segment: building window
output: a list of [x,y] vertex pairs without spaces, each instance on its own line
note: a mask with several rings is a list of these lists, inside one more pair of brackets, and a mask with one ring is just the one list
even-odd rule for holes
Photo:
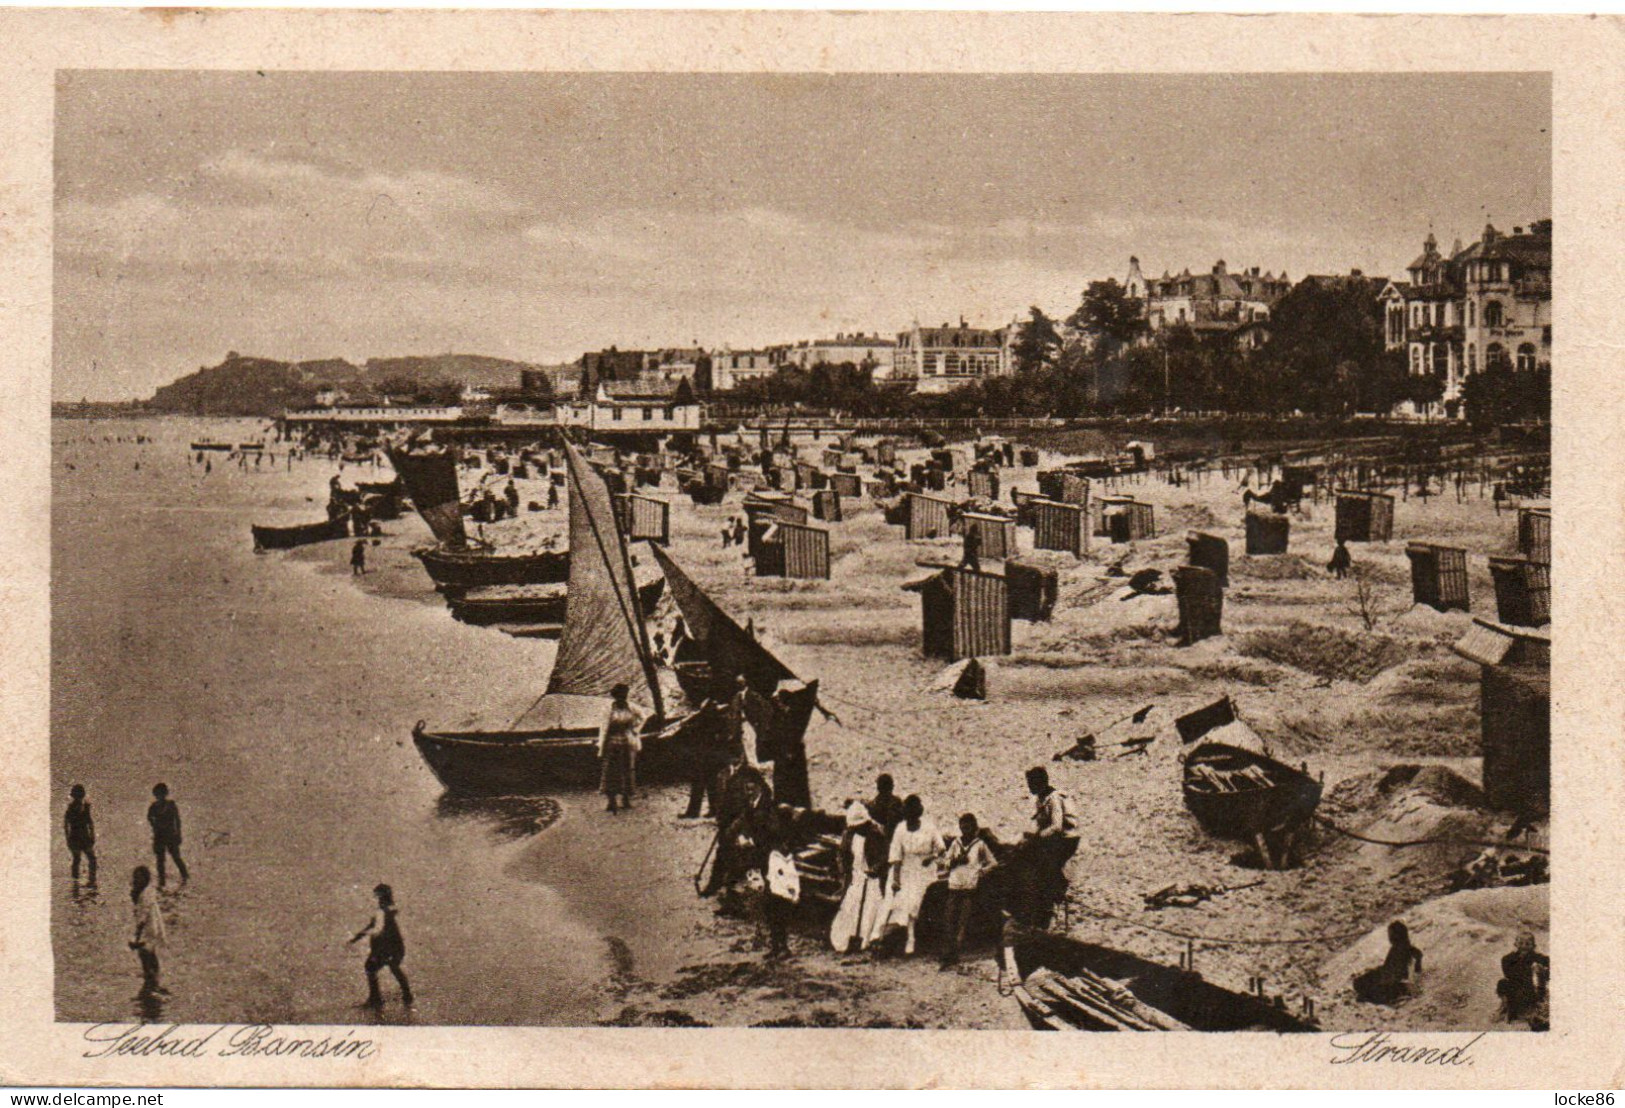
[[650,407],[645,407],[641,409],[644,422],[652,421],[654,416],[654,409]]
[[1484,313],[1484,326],[1492,328],[1503,327],[1503,313],[1502,306],[1499,301],[1491,300],[1486,303]]
[[622,407],[617,406],[612,408],[612,421],[621,421],[623,417]]
[[664,417],[667,422],[672,422],[675,418],[675,406],[667,406],[664,411]]
[[1476,326],[1476,307],[1475,302],[1469,300],[1467,303],[1467,324],[1469,327]]
[[1518,346],[1516,363],[1517,369],[1522,372],[1533,372],[1536,367],[1536,350],[1533,344],[1525,343]]
[[1475,345],[1468,345],[1466,349],[1467,365],[1467,371],[1469,375],[1477,372],[1477,354]]
[[1509,367],[1508,355],[1504,346],[1499,343],[1490,343],[1486,350],[1485,361],[1485,370],[1504,369]]
[[1432,357],[1434,374],[1443,379],[1447,379],[1449,375],[1449,347],[1447,343],[1438,343],[1433,346]]
[[1420,375],[1423,371],[1423,360],[1422,347],[1418,344],[1413,344],[1411,348],[1411,370],[1414,375]]

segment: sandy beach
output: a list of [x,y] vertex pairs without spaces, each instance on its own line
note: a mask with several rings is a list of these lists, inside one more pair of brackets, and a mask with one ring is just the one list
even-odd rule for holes
[[[364,578],[350,577],[347,541],[256,557],[247,524],[317,520],[335,465],[322,459],[243,470],[219,457],[207,476],[185,456],[203,421],[56,423],[53,610],[52,772],[59,803],[75,780],[89,785],[105,848],[100,892],[73,894],[60,849],[53,912],[59,1019],[127,1019],[139,978],[121,941],[128,867],[146,851],[141,813],[154,780],[167,780],[187,815],[193,884],[170,896],[175,952],[167,1019],[350,1022],[362,987],[358,956],[341,943],[368,915],[367,888],[389,879],[400,893],[423,1022],[1024,1027],[1014,1001],[998,995],[991,949],[944,974],[933,961],[836,957],[813,931],[796,935],[791,962],[763,965],[754,924],[718,917],[690,886],[713,829],[676,818],[684,796],[655,789],[631,813],[609,818],[592,795],[481,804],[447,801],[408,741],[413,721],[506,723],[541,692],[554,647],[454,622],[410,551],[429,537],[416,516],[385,524]],[[1281,759],[1325,776],[1324,816],[1373,838],[1496,839],[1511,821],[1478,806],[1478,668],[1449,651],[1471,616],[1411,606],[1406,540],[1439,541],[1468,549],[1473,615],[1495,615],[1486,557],[1514,550],[1515,519],[1478,490],[1396,501],[1393,541],[1351,545],[1356,565],[1375,586],[1368,631],[1349,582],[1328,575],[1333,509],[1324,501],[1292,521],[1291,553],[1262,559],[1243,556],[1241,489],[1219,474],[1179,487],[1147,474],[1120,489],[1155,505],[1158,537],[1124,546],[1096,538],[1086,558],[1045,554],[1062,572],[1054,621],[1014,624],[1013,654],[990,662],[987,702],[962,701],[934,688],[943,666],[921,657],[917,561],[956,558],[959,542],[907,543],[868,501],[831,530],[832,581],[758,580],[717,535],[741,498],[697,508],[672,488],[672,556],[821,694],[838,721],[816,717],[807,738],[815,803],[833,810],[887,771],[945,829],[966,810],[1007,840],[1019,836],[1031,811],[1021,772],[1042,763],[1077,802],[1083,826],[1064,925],[1071,934],[1172,964],[1189,949],[1204,976],[1240,992],[1256,976],[1293,1008],[1312,998],[1326,1029],[1493,1027],[1498,958],[1525,927],[1546,947],[1546,886],[1446,894],[1450,874],[1478,852],[1468,845],[1381,848],[1321,830],[1303,868],[1271,873],[1235,863],[1241,846],[1207,837],[1182,804],[1174,716],[1228,694]],[[1228,539],[1232,558],[1222,637],[1180,648],[1172,594],[1131,597],[1106,567],[1173,569],[1193,528]],[[1402,917],[1432,963],[1418,996],[1390,1009],[1355,1003],[1347,978],[1383,957],[1377,930]],[[486,531],[497,544],[527,545],[561,527],[562,512],[522,513]],[[1176,882],[1230,888],[1197,908],[1147,910],[1145,896]],[[1103,746],[1100,761],[1051,760],[1090,732]],[[1144,754],[1121,757],[1107,743],[1154,731]],[[1004,470],[1003,487],[1037,491],[1035,470]],[[1159,709],[1139,731],[1119,721],[1149,704]],[[518,482],[523,501],[544,499],[539,483]],[[388,479],[350,465],[343,481]]]

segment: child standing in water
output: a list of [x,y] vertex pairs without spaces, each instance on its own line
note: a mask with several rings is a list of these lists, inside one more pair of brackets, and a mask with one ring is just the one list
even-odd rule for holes
[[75,880],[79,877],[81,856],[88,860],[88,880],[93,885],[97,880],[97,859],[94,848],[95,842],[94,822],[84,786],[76,783],[70,790],[70,802],[64,815],[64,825],[67,842],[72,858],[72,875]]
[[141,865],[132,870],[131,894],[134,930],[128,946],[138,954],[144,979],[141,995],[168,995],[160,982],[160,958],[166,939],[166,931],[162,912],[148,867]]
[[397,921],[398,909],[394,902],[392,887],[386,884],[379,884],[373,889],[378,909],[370,921],[348,941],[352,944],[370,935],[370,951],[364,966],[369,990],[365,1005],[376,1008],[383,1006],[378,981],[378,972],[387,966],[399,984],[403,1003],[412,1008],[414,1000],[410,985],[400,965],[405,956],[404,940]]

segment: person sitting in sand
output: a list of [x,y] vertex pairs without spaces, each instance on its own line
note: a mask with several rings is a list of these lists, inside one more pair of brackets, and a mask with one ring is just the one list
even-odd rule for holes
[[1411,975],[1413,965],[1416,978],[1421,976],[1423,959],[1422,951],[1411,943],[1407,926],[1401,921],[1395,920],[1388,927],[1389,950],[1383,964],[1355,976],[1352,980],[1354,991],[1358,999],[1367,1003],[1393,1005],[1412,993]]
[[1545,1030],[1550,1026],[1547,1011],[1547,987],[1550,969],[1549,956],[1537,952],[1535,937],[1532,932],[1524,931],[1518,934],[1513,951],[1503,956],[1501,963],[1503,976],[1495,988],[1501,1001],[1500,1016],[1508,1022],[1527,1021],[1532,1030]]

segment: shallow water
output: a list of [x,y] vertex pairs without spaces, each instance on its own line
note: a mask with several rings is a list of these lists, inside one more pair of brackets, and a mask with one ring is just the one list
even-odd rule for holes
[[[52,572],[52,920],[59,1019],[356,1023],[365,945],[344,943],[371,915],[371,887],[382,880],[396,889],[420,1023],[575,1023],[595,1019],[608,981],[629,962],[650,970],[675,961],[700,909],[670,878],[672,863],[649,857],[678,800],[659,794],[625,819],[607,820],[591,795],[477,803],[445,799],[408,736],[414,719],[512,718],[539,692],[554,646],[457,624],[437,605],[368,594],[350,583],[347,542],[286,554],[252,554],[248,524],[318,520],[333,465],[314,461],[246,468],[211,454],[212,473],[187,461],[186,442],[205,437],[257,438],[252,422],[169,421],[59,421],[54,424]],[[151,861],[144,809],[156,781],[166,781],[183,812],[190,884],[163,893],[169,937],[163,1004],[138,1002],[139,971],[128,940],[130,867]],[[72,882],[58,822],[71,783],[88,787],[99,834],[100,888]],[[677,842],[698,856],[706,844],[694,827]],[[386,975],[387,1019],[403,1018]],[[385,526],[409,536],[422,528],[414,518]],[[381,479],[348,466],[345,481]]]

